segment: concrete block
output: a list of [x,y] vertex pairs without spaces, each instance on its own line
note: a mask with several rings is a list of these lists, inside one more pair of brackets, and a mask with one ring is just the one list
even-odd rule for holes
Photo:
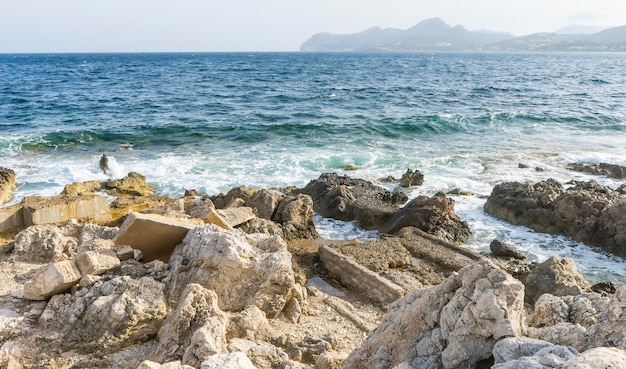
[[120,265],[120,261],[115,251],[110,249],[86,251],[79,254],[76,258],[76,262],[82,275],[99,275]]
[[63,292],[79,282],[81,278],[81,274],[76,263],[72,260],[64,260],[50,265],[24,284],[24,298],[31,300],[44,300],[55,294]]
[[321,261],[327,269],[332,277],[340,281],[343,285],[352,290],[359,292],[365,296],[377,302],[386,303],[392,302],[404,295],[404,290],[399,286],[364,267],[347,257],[327,246],[324,245],[319,248],[319,256]]
[[28,197],[24,199],[22,203],[23,207],[24,222],[25,226],[40,224],[61,223],[71,219],[97,221],[95,222],[107,221],[111,219],[110,211],[107,199],[104,197],[96,195],[87,195],[75,196],[62,195],[53,197]]
[[23,226],[24,225],[23,212],[23,208],[21,204],[16,204],[9,206],[0,208],[0,232],[11,229]]
[[195,228],[195,224],[186,223],[180,220],[165,217],[153,214],[143,214],[134,212],[127,215],[114,240],[116,245],[127,245],[142,252],[145,263],[157,259],[168,263],[171,254],[176,246],[181,243],[189,230]]

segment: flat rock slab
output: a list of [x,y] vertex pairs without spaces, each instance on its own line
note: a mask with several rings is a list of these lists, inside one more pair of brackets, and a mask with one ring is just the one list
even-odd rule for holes
[[330,247],[324,245],[319,248],[319,255],[320,259],[324,265],[329,271],[331,276],[337,279],[344,285],[350,289],[361,293],[365,296],[375,301],[385,303],[393,302],[404,295],[404,290],[399,286],[370,270],[360,265],[356,262],[334,250]]
[[76,262],[80,271],[84,275],[99,275],[120,265],[120,261],[115,250],[109,249],[86,251],[77,255]]
[[168,263],[171,254],[176,246],[182,242],[188,231],[196,227],[196,225],[154,214],[133,213],[128,214],[117,235],[114,239],[115,245],[128,245],[135,249],[140,250],[143,254],[143,259],[146,263],[157,259]]
[[23,226],[24,222],[23,215],[23,210],[22,205],[18,204],[0,208],[0,232],[18,227]]
[[104,196],[88,195],[75,196],[62,195],[53,197],[28,197],[23,200],[23,209],[24,225],[28,226],[32,225],[41,224],[61,223],[71,219],[84,220],[90,220],[98,222],[110,220],[111,216],[108,201]]
[[44,300],[53,295],[58,293],[63,292],[80,281],[81,274],[76,263],[70,259],[52,264],[24,284],[24,298],[31,300]]

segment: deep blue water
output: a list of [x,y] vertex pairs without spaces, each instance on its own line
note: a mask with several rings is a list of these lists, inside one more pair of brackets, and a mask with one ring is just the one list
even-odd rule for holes
[[[431,194],[457,187],[475,193],[474,197],[456,197],[457,211],[472,225],[475,236],[467,245],[482,251],[495,236],[510,241],[538,260],[554,253],[575,258],[589,274],[606,272],[606,258],[566,239],[534,234],[525,229],[505,225],[483,214],[481,206],[495,184],[505,180],[594,179],[615,187],[622,182],[566,171],[567,162],[607,162],[626,165],[626,54],[592,53],[435,53],[393,54],[311,53],[211,53],[203,54],[0,54],[0,165],[16,170],[19,184],[14,203],[28,195],[50,195],[59,193],[67,182],[107,178],[98,171],[97,160],[102,153],[112,156],[115,176],[138,170],[164,195],[179,196],[185,189],[196,188],[212,194],[243,184],[256,188],[302,185],[330,170],[372,180],[391,175],[398,177],[408,168],[418,169],[426,175],[425,185],[412,191],[410,195]],[[626,281],[626,272],[620,260],[608,265]],[[326,225],[337,238],[345,229],[343,225]],[[345,171],[348,166],[358,167],[356,171]],[[531,169],[519,169],[520,162]]]

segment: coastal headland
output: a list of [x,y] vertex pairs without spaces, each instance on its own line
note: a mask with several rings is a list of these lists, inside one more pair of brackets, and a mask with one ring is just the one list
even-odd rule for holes
[[[366,180],[326,172],[302,188],[250,189],[244,185],[213,196],[190,188],[179,198],[158,195],[141,174],[133,172],[122,178],[68,184],[60,195],[49,197],[27,197],[18,203],[0,207],[0,368],[185,368],[397,369],[420,368],[626,368],[626,286],[589,282],[569,258],[552,257],[542,262],[529,262],[512,246],[494,239],[490,253],[476,253],[462,246],[472,235],[470,227],[455,213],[454,200],[444,193],[409,199],[403,189],[421,185],[423,174],[410,169],[399,179],[386,179],[398,183],[393,192]],[[549,180],[537,183],[506,182],[495,186],[485,205],[485,211],[512,224],[522,224],[537,231],[562,234],[621,257],[626,257],[626,184],[614,189],[591,181],[565,184]],[[324,240],[315,228],[314,215],[358,223],[361,228],[379,231],[380,238],[368,242]],[[15,172],[0,167],[0,201],[8,202],[15,187]],[[573,170],[597,171],[597,175],[621,175],[624,167],[572,165]]]

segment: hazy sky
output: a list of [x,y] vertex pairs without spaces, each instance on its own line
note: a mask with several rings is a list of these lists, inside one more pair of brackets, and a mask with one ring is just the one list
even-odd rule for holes
[[626,26],[626,2],[622,0],[422,0],[273,0],[0,0],[0,52],[40,52],[183,51],[297,51],[302,43],[317,32],[352,33],[374,26],[406,29],[427,18],[439,17],[452,26],[460,24],[471,30],[486,29],[496,31],[507,31],[519,36],[541,31],[553,31],[571,24],[606,26]]

